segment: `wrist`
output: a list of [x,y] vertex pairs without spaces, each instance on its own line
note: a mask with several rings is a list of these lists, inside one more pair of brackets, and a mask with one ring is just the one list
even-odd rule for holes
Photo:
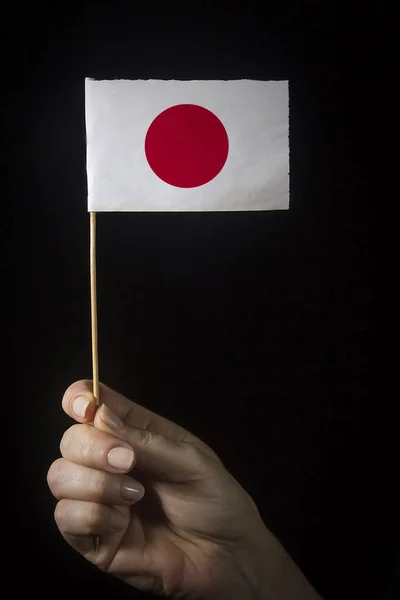
[[276,537],[264,525],[258,536],[250,542],[246,553],[247,559],[242,562],[242,571],[249,584],[249,594],[246,600],[323,600],[316,591]]

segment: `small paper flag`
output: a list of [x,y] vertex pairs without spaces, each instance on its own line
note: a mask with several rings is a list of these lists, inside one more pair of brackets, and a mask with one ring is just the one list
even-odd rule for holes
[[112,211],[222,211],[283,210],[289,208],[289,102],[287,81],[232,80],[228,81],[122,80],[98,81],[86,79],[86,107],[88,206],[89,212]]

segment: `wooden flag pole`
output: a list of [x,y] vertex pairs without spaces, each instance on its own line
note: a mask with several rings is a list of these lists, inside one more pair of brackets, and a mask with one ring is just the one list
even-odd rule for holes
[[[93,394],[95,398],[96,406],[98,406],[100,402],[99,395],[99,381],[98,358],[98,343],[97,310],[97,298],[96,275],[96,212],[90,212],[90,284],[91,306],[91,320],[92,342],[92,368],[93,390]],[[99,554],[100,541],[100,537],[96,536],[94,541],[96,553]]]
[[91,301],[91,320],[92,342],[92,359],[93,393],[96,402],[96,406],[98,406],[100,402],[99,397],[99,382],[98,359],[98,344],[97,321],[97,299],[96,276],[96,212],[90,212],[90,279]]

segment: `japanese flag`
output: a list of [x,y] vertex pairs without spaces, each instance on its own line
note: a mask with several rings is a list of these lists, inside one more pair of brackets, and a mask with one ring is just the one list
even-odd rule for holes
[[226,81],[124,80],[97,81],[86,78],[86,121],[87,143],[88,208],[90,212],[106,211],[221,211],[276,210],[288,209],[289,203],[288,81],[230,80]]

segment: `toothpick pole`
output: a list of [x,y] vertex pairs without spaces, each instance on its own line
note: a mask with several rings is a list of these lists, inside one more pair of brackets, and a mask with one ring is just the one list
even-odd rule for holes
[[[92,342],[92,367],[93,393],[97,407],[99,404],[99,383],[98,360],[98,345],[97,322],[97,298],[96,275],[96,212],[90,212],[90,284],[91,306],[91,320]],[[94,540],[96,553],[99,554],[100,541],[100,537],[96,535]]]
[[92,358],[93,394],[95,398],[97,407],[99,404],[99,383],[98,360],[98,344],[97,321],[97,299],[96,276],[96,212],[90,212],[90,279],[91,301],[91,313],[92,335]]

